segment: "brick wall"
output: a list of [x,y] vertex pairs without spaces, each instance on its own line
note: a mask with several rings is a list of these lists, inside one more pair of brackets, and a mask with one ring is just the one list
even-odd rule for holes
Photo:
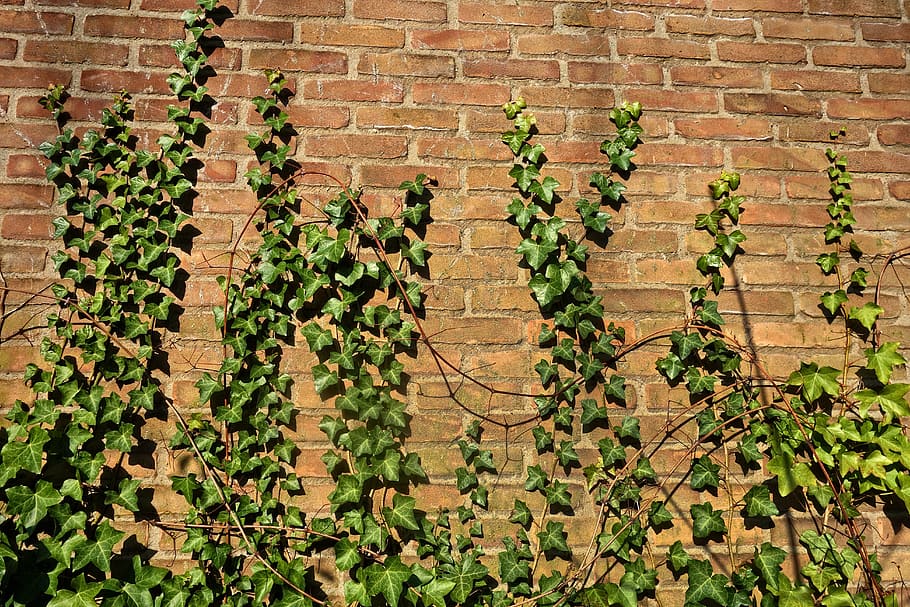
[[[706,185],[723,167],[744,173],[746,253],[720,303],[734,331],[765,356],[772,370],[784,373],[800,355],[825,359],[837,351],[817,306],[817,293],[830,286],[812,262],[822,247],[817,228],[826,222],[825,150],[831,129],[847,126],[842,143],[851,161],[863,249],[886,252],[907,244],[910,227],[910,0],[654,0],[599,2],[500,2],[383,0],[226,0],[233,15],[217,31],[226,45],[214,53],[211,91],[218,98],[193,222],[201,232],[184,262],[193,275],[184,302],[183,336],[171,358],[173,377],[167,388],[189,407],[198,370],[220,355],[208,306],[216,299],[217,257],[233,240],[254,203],[242,180],[250,158],[243,138],[254,113],[246,98],[264,92],[263,67],[282,67],[296,90],[290,117],[299,127],[295,159],[364,188],[371,206],[394,208],[398,183],[424,171],[438,180],[427,237],[432,246],[427,326],[445,357],[500,388],[531,389],[538,313],[524,286],[527,274],[516,266],[516,231],[503,222],[512,159],[497,134],[508,126],[497,106],[521,94],[537,114],[552,173],[568,199],[588,192],[587,175],[602,166],[597,144],[612,130],[606,114],[615,103],[636,99],[645,105],[645,135],[624,207],[614,214],[615,237],[590,262],[590,275],[604,295],[607,314],[637,337],[677,321],[685,310],[686,287],[699,279],[691,261],[708,242],[690,229],[694,215],[710,206]],[[34,291],[51,279],[52,189],[46,185],[36,144],[54,135],[54,127],[36,101],[49,82],[67,84],[73,97],[68,108],[77,124],[95,121],[114,90],[134,92],[141,135],[154,141],[170,101],[165,78],[176,63],[167,43],[183,34],[179,15],[188,0],[4,0],[0,5],[0,259],[7,286]],[[411,403],[423,430],[411,446],[422,453],[431,476],[442,480],[453,466],[442,450],[467,422],[453,413],[429,358],[412,361]],[[626,363],[631,405],[657,426],[676,397],[652,373],[659,347],[635,352]],[[316,457],[326,447],[316,425],[322,405],[302,383],[300,472],[312,476],[308,499],[320,505],[329,487]],[[901,267],[885,276],[886,338],[910,343],[910,308],[903,287],[910,274]],[[36,356],[26,335],[7,341],[0,351],[2,403],[23,395],[21,371]],[[872,516],[870,536],[886,545],[885,574],[895,580],[907,531]],[[534,405],[516,398],[487,396],[465,389],[464,400],[503,419],[522,417]],[[23,297],[13,293],[8,299],[4,335],[42,323],[37,306],[13,310]],[[154,468],[135,472],[163,482],[175,463],[162,450]],[[161,511],[166,515],[183,507],[160,490]],[[520,473],[507,467],[504,479],[520,488]],[[438,487],[425,490],[443,500],[447,491]]]

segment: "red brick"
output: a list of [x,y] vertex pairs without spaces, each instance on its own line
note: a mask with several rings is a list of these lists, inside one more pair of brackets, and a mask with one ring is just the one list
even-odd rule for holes
[[858,150],[850,152],[848,160],[850,170],[857,173],[861,172],[878,173],[901,173],[910,174],[910,154],[905,154],[882,151],[865,151]]
[[760,11],[786,13],[800,13],[803,11],[802,0],[713,0],[712,9],[719,11]]
[[364,107],[358,109],[356,115],[357,125],[362,128],[387,129],[428,130],[454,130],[458,128],[458,115],[452,110],[439,110],[419,108],[407,108],[395,107],[391,108],[379,107]]
[[316,22],[318,23],[299,23],[300,39],[304,44],[335,46],[358,46],[392,48],[401,48],[404,43],[404,32],[397,29],[373,25],[351,25],[335,23]]
[[879,141],[885,145],[910,145],[910,125],[904,124],[890,124],[888,125],[883,125],[878,128],[877,135]]
[[100,92],[114,92],[124,90],[134,93],[170,93],[170,89],[167,83],[167,74],[161,72],[87,69],[83,71],[80,83],[82,88],[87,91]]
[[[194,0],[141,0],[140,9],[150,11],[180,13],[186,10],[194,10],[198,7]],[[239,11],[239,0],[223,0],[218,4],[226,8],[236,15]],[[67,0],[54,0],[62,3]],[[98,0],[100,3],[104,0]]]
[[10,154],[7,161],[6,174],[9,177],[31,177],[44,179],[46,160],[42,157],[26,154]]
[[590,108],[599,107],[613,107],[614,99],[612,90],[605,88],[573,88],[534,86],[526,86],[519,91],[520,96],[524,97],[532,107]]
[[432,2],[408,0],[386,0],[380,3],[373,0],[353,0],[353,13],[355,17],[363,19],[392,20],[399,20],[429,22],[445,22],[447,17],[447,9],[446,4],[439,2]]
[[476,30],[466,30],[451,29],[447,30],[416,30],[411,32],[411,46],[416,49],[434,49],[468,51],[508,51],[510,47],[510,37],[508,32],[504,31]]
[[787,90],[861,92],[860,75],[854,72],[802,70],[776,70],[771,72],[771,85],[772,89]]
[[635,164],[647,166],[657,165],[678,166],[720,166],[723,162],[723,150],[718,147],[687,144],[665,144],[652,143],[639,147],[636,151]]
[[407,138],[396,136],[370,135],[338,135],[305,137],[304,148],[307,155],[323,157],[354,156],[368,158],[398,158],[407,155]]
[[18,41],[14,39],[0,38],[0,59],[10,60],[15,58],[18,48]]
[[570,82],[589,83],[630,84],[660,84],[663,79],[661,65],[654,63],[610,63],[570,61],[568,65],[568,74]]
[[752,18],[721,18],[702,15],[668,15],[665,19],[665,26],[668,32],[703,35],[750,36],[754,35],[754,26]]
[[905,67],[904,49],[884,47],[859,47],[852,45],[850,46],[819,46],[814,48],[812,52],[813,61],[818,65],[866,67]]
[[[137,121],[152,121],[165,122],[167,118],[167,107],[174,104],[170,99],[157,99],[141,98],[136,100],[134,104]],[[237,104],[230,101],[220,101],[212,110],[211,116],[206,120],[211,124],[237,124]]]
[[16,123],[0,123],[0,148],[26,149],[37,147],[41,142],[53,140],[57,134],[57,128],[51,124],[36,124],[30,123],[18,122]]
[[[503,114],[499,112],[469,110],[466,114],[466,129],[472,133],[500,133],[504,130],[510,128],[510,124]],[[542,134],[558,134],[565,132],[566,122],[565,112],[560,111],[537,111],[536,107],[533,112],[537,119],[537,129]]]
[[861,23],[861,30],[863,39],[869,41],[897,41],[910,42],[910,23]]
[[[510,166],[470,166],[467,170],[467,177],[466,182],[469,190],[485,190],[489,189],[510,190],[515,180],[507,174]],[[545,173],[557,180],[560,185],[556,191],[565,192],[571,188],[572,180],[572,174],[565,170],[549,168]]]
[[573,4],[563,5],[559,20],[563,25],[579,27],[589,27],[626,30],[640,30],[649,31],[653,30],[655,21],[653,16],[637,11],[624,11],[607,8],[588,8]]
[[[830,197],[829,189],[830,183],[825,175],[794,175],[786,178],[786,192],[789,197],[794,198],[826,199]],[[881,181],[877,179],[854,179],[850,186],[855,200],[880,200],[883,194],[883,187]]]
[[706,4],[704,0],[628,0],[622,3],[625,4],[643,6],[682,8],[705,8]]
[[35,11],[2,11],[0,15],[0,31],[7,34],[16,33],[32,33],[48,35],[57,34],[71,34],[73,30],[74,19],[72,15],[67,14]]
[[809,150],[797,148],[769,147],[733,147],[732,152],[734,167],[741,169],[768,169],[802,171],[816,171],[824,169],[828,164],[821,150]]
[[551,8],[544,6],[523,6],[518,4],[502,5],[487,2],[477,3],[461,2],[458,6],[458,21],[469,23],[490,24],[500,26],[514,25],[523,26],[546,26],[553,25],[553,14]]
[[724,93],[724,106],[727,111],[738,113],[769,115],[799,115],[821,117],[821,104],[818,100],[809,98],[803,95],[795,94],[772,93],[768,94],[762,93]]
[[296,49],[273,49],[257,47],[250,50],[249,61],[249,67],[259,69],[279,67],[283,70],[289,72],[296,71],[343,74],[347,73],[347,57],[344,53],[325,51],[319,51]]
[[[39,0],[35,3],[48,6],[69,7],[93,7],[98,8],[121,9],[129,8],[130,0]],[[11,2],[4,2],[4,4],[11,4]],[[15,4],[22,4],[20,1]]]
[[44,89],[53,84],[69,85],[72,77],[72,71],[48,68],[1,66],[0,67],[0,81],[6,87],[14,88],[15,87],[38,88]]
[[[144,66],[175,67],[180,66],[173,48],[169,45],[159,44],[152,44],[148,45],[141,45],[139,49],[139,64]],[[240,69],[242,62],[242,50],[235,48],[218,48],[207,58],[207,63],[216,69],[225,68],[233,70]]]
[[249,3],[247,11],[252,15],[310,17],[322,17],[343,16],[345,12],[345,0],[295,0],[291,2],[284,0],[257,0],[253,3]]
[[627,89],[624,93],[624,98],[629,101],[639,101],[644,107],[656,110],[673,110],[683,112],[717,112],[717,95],[713,92],[689,91],[680,92],[671,90],[664,90],[652,88],[643,88],[641,89]]
[[[779,137],[781,141],[795,141],[832,143],[831,132],[836,132],[844,125],[840,122],[808,122],[800,120],[781,124],[779,128]],[[851,124],[846,130],[846,134],[837,138],[838,145],[869,145],[869,133],[867,129],[860,125]]]
[[910,181],[896,181],[889,184],[889,193],[895,198],[899,200],[910,200]]
[[303,85],[303,97],[310,99],[331,99],[345,101],[367,101],[390,102],[401,102],[404,97],[404,87],[402,83],[395,81],[385,81],[381,80],[377,82],[357,80],[306,80]]
[[703,118],[685,119],[681,118],[674,121],[675,131],[682,136],[697,139],[746,140],[769,140],[773,137],[771,125],[768,121],[756,118]]
[[804,63],[806,59],[806,51],[805,46],[794,44],[770,43],[716,42],[718,58],[723,61],[769,63],[784,63],[789,64]]
[[49,40],[27,40],[23,54],[23,58],[28,61],[51,63],[86,63],[94,65],[126,65],[129,53],[129,47],[124,45],[66,40]]
[[854,41],[855,37],[853,24],[849,20],[805,18],[786,17],[788,18],[767,18],[762,21],[762,27],[763,35],[767,38],[782,38],[816,40]]
[[397,188],[404,180],[413,180],[415,175],[422,173],[435,178],[438,183],[438,188],[445,189],[458,188],[460,183],[458,171],[448,167],[425,165],[391,165],[387,163],[379,165],[366,165],[361,168],[361,180],[364,186],[391,187]]
[[600,152],[600,141],[574,141],[558,141],[545,145],[547,158],[552,161],[558,163],[599,163],[606,159]]
[[[780,177],[776,175],[764,175],[752,172],[744,175],[737,193],[750,198],[762,198],[779,199],[781,195]],[[708,184],[718,176],[715,172],[701,172],[687,171],[684,181],[685,185],[685,192],[690,196],[702,200],[710,204]],[[690,217],[695,216],[691,212]]]
[[0,234],[5,238],[16,240],[43,239],[49,239],[54,231],[51,222],[51,217],[47,215],[26,214],[26,215],[18,214],[7,215],[3,218],[2,229],[0,229]]
[[284,42],[288,43],[293,41],[293,23],[288,21],[266,21],[235,19],[229,19],[217,28],[217,34],[221,37],[228,40],[242,40]]
[[670,77],[675,84],[732,88],[761,88],[763,80],[762,72],[754,68],[744,68],[713,66],[702,66],[686,65],[670,67]]
[[870,91],[878,93],[895,94],[901,94],[910,93],[910,74],[884,73],[869,73],[867,77]]
[[827,103],[829,117],[834,118],[863,119],[883,120],[907,118],[910,114],[910,100],[896,99],[830,99]]
[[463,76],[496,79],[523,79],[546,80],[558,80],[560,76],[560,67],[558,62],[554,60],[493,59],[466,59],[463,64]]
[[204,160],[204,165],[200,173],[200,180],[205,182],[214,183],[229,183],[235,180],[237,172],[236,162],[232,160],[209,158]]
[[50,208],[54,194],[54,188],[50,186],[26,184],[0,184],[0,208],[7,209],[31,209]]
[[900,17],[900,6],[898,0],[808,0],[808,12],[812,14],[859,16]]
[[517,49],[520,53],[529,54],[551,54],[564,53],[570,55],[601,56],[610,56],[610,36],[604,35],[597,35],[588,33],[579,35],[563,34],[532,34],[519,36],[517,40]]
[[621,55],[646,56],[655,57],[670,58],[709,59],[709,47],[702,43],[680,40],[651,37],[646,38],[631,37],[617,39],[617,53]]
[[83,29],[85,34],[89,36],[133,38],[146,38],[170,40],[177,39],[183,39],[184,33],[183,24],[180,20],[149,17],[109,15],[90,15],[86,15]]
[[474,105],[498,106],[508,101],[510,97],[508,86],[496,84],[414,83],[412,91],[413,99],[415,103]]
[[362,55],[358,64],[358,72],[362,74],[376,74],[380,75],[437,77],[452,78],[455,72],[454,59],[450,57],[431,55],[419,55],[411,53],[367,53]]

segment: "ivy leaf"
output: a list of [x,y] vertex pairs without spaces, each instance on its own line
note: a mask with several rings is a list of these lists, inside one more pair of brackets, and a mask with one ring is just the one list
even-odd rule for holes
[[673,521],[674,516],[666,509],[664,501],[654,501],[649,508],[648,517],[649,525],[655,527],[659,527]]
[[807,402],[812,403],[816,402],[823,393],[835,397],[839,394],[840,388],[838,370],[828,366],[820,368],[814,363],[801,362],[799,370],[792,373],[788,379],[788,384],[794,386],[802,386],[802,393]]
[[35,485],[34,492],[30,486],[22,485],[15,485],[6,490],[8,513],[19,515],[18,523],[25,529],[33,529],[47,514],[48,508],[60,503],[64,497],[47,480],[39,479]]
[[4,466],[13,467],[35,473],[40,473],[43,457],[43,447],[50,439],[47,431],[41,427],[35,426],[29,430],[28,439],[23,441],[16,440],[5,444],[0,452],[2,456]]
[[898,365],[902,365],[906,363],[906,359],[897,351],[899,346],[898,342],[886,342],[880,346],[877,350],[874,348],[866,349],[865,354],[867,358],[867,363],[866,368],[874,371],[879,381],[883,384],[887,384],[890,380],[894,367]]
[[705,488],[717,488],[719,484],[719,474],[720,466],[712,461],[709,455],[705,455],[693,461],[691,472],[691,487],[696,490],[701,490]]
[[406,582],[412,577],[412,570],[401,561],[397,555],[389,557],[382,563],[374,563],[368,567],[365,573],[365,585],[371,597],[381,593],[391,607],[397,607]]
[[760,548],[756,548],[753,563],[756,569],[772,592],[776,592],[779,587],[778,582],[781,566],[787,558],[787,552],[767,542],[763,542]]
[[755,485],[745,494],[744,498],[746,505],[746,514],[750,517],[767,517],[779,515],[779,510],[770,497],[770,491],[768,487],[764,485]]
[[484,566],[476,561],[474,555],[468,555],[463,560],[458,561],[450,578],[455,583],[450,593],[450,598],[457,604],[465,603],[467,599],[473,590],[476,582],[481,580],[488,574],[488,569]]
[[540,240],[536,241],[529,239],[524,239],[517,248],[516,252],[523,255],[525,260],[533,269],[537,270],[548,260],[551,253],[558,250],[556,243],[545,240]]
[[540,199],[549,204],[553,201],[555,189],[559,187],[559,182],[552,177],[548,176],[543,179],[543,182],[532,181],[528,189]]
[[709,561],[692,560],[688,564],[688,570],[689,582],[685,597],[686,604],[712,604],[725,605],[728,594],[727,587],[727,578],[722,575],[713,573],[713,569]]
[[515,219],[517,225],[522,229],[526,229],[531,220],[536,214],[543,209],[533,202],[526,207],[520,198],[513,198],[512,202],[508,205],[507,210]]
[[537,534],[539,542],[540,549],[546,553],[570,554],[567,542],[567,535],[564,529],[564,523],[551,520],[547,521],[546,528]]
[[77,591],[65,589],[61,589],[56,592],[51,600],[47,603],[47,607],[98,607],[95,599],[102,589],[102,583],[97,582],[85,584]]
[[672,331],[670,338],[680,359],[686,359],[693,352],[697,352],[704,344],[700,336],[697,332],[682,333],[678,331]]
[[821,304],[828,313],[832,316],[836,315],[842,305],[848,301],[848,298],[845,292],[841,288],[833,293],[829,292],[825,292],[820,296]]
[[91,563],[102,571],[109,572],[113,548],[125,534],[112,527],[107,521],[103,521],[96,530],[94,540],[89,540],[76,550],[73,562],[73,570],[79,570]]
[[[693,504],[690,508],[690,513],[692,517],[693,537],[701,539],[709,538],[713,534],[725,534],[727,530],[722,517],[723,510],[714,510],[710,503],[703,504]],[[690,577],[692,572],[690,563]]]
[[859,322],[865,329],[871,331],[877,320],[878,316],[884,312],[884,308],[872,302],[867,302],[861,307],[853,307],[849,310],[848,317]]
[[698,313],[701,320],[708,326],[719,327],[724,324],[723,318],[717,309],[718,307],[718,301],[709,300],[704,302]]
[[339,377],[335,371],[330,371],[325,364],[320,364],[312,367],[314,386],[318,394],[321,394],[339,382]]
[[521,525],[527,529],[533,517],[531,512],[526,503],[523,501],[516,499],[514,505],[509,521]]
[[383,513],[389,526],[417,531],[420,527],[414,513],[416,499],[412,497],[396,493],[392,499],[393,504],[391,508],[387,507],[383,509]]
[[686,367],[681,360],[676,354],[671,352],[664,358],[657,360],[656,365],[657,370],[671,381],[679,377]]
[[498,557],[500,577],[504,583],[511,583],[529,578],[530,573],[530,566],[527,560],[520,557],[517,553],[515,549],[507,549],[499,553]]
[[879,390],[869,389],[860,390],[853,395],[862,404],[861,410],[865,413],[873,406],[877,405],[883,413],[883,421],[889,424],[894,417],[898,418],[910,415],[910,407],[905,398],[906,393],[910,390],[910,384],[888,384]]
[[688,566],[691,560],[683,547],[681,541],[677,540],[671,546],[668,551],[667,558],[667,564],[671,571],[677,575],[683,572]]
[[620,426],[614,427],[617,436],[622,439],[629,439],[635,441],[640,441],[640,423],[637,417],[625,416],[622,421]]
[[540,173],[539,169],[533,165],[524,166],[519,164],[514,164],[512,169],[510,170],[509,175],[515,179],[518,189],[522,192],[529,192],[532,182],[536,182],[536,178],[539,177]]

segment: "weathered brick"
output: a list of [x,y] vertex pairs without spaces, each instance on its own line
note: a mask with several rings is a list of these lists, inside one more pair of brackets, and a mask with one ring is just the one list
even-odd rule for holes
[[50,208],[55,189],[51,186],[24,184],[0,184],[0,209],[31,209]]
[[709,59],[709,47],[705,44],[691,41],[650,37],[651,38],[630,37],[618,39],[616,43],[617,47],[617,53],[621,55],[642,56],[668,58]]
[[852,172],[859,173],[863,172],[876,173],[910,173],[910,154],[906,154],[887,151],[857,150],[849,152],[849,167]]
[[[801,199],[805,198],[825,200],[830,197],[830,183],[826,175],[792,175],[785,178],[785,186],[788,197]],[[880,180],[855,178],[851,184],[851,191],[855,200],[880,200],[883,194],[883,186]]]
[[732,152],[734,167],[741,169],[768,169],[802,171],[816,171],[821,170],[827,166],[826,157],[819,151],[808,151],[804,149],[794,148],[768,147],[733,147]]
[[171,40],[183,37],[183,25],[179,20],[151,17],[108,15],[94,15],[90,14],[85,17],[83,30],[86,35],[102,37],[137,38],[145,38]]
[[28,177],[44,179],[46,161],[42,158],[29,154],[10,154],[7,160],[6,175],[9,177]]
[[813,62],[818,65],[864,67],[905,67],[905,60],[903,50],[898,48],[878,47],[860,47],[853,45],[849,46],[817,46],[812,51]]
[[353,13],[355,17],[363,19],[415,21],[426,22],[444,22],[447,17],[447,5],[440,2],[431,2],[408,0],[387,0],[381,3],[370,0],[353,0]]
[[635,162],[642,165],[695,166],[720,166],[723,162],[723,152],[721,148],[712,146],[697,146],[690,144],[651,144],[637,149]]
[[766,120],[755,118],[695,118],[689,119],[681,118],[674,121],[675,131],[684,136],[699,139],[746,140],[770,140],[772,136],[771,124]]
[[0,16],[0,31],[8,34],[15,33],[30,33],[47,35],[62,34],[71,34],[73,30],[74,17],[69,14],[38,11],[1,11]]
[[554,24],[552,8],[544,6],[502,5],[487,3],[479,3],[461,2],[458,6],[458,20],[467,23],[475,23],[496,25],[501,27],[510,25],[523,26],[546,26]]
[[655,63],[610,63],[579,61],[568,61],[568,77],[571,82],[586,83],[633,84],[660,84],[664,78],[660,65]]
[[861,23],[860,27],[863,39],[869,41],[897,41],[910,42],[910,23],[886,23]]
[[[510,126],[503,113],[484,110],[469,110],[465,113],[467,131],[475,133],[500,133]],[[540,134],[553,134],[564,133],[566,126],[566,115],[563,111],[547,110],[539,111],[534,110],[534,114],[537,119],[537,129]]]
[[293,38],[294,23],[290,21],[265,21],[241,19],[227,19],[223,24],[219,26],[217,32],[220,37],[230,40],[245,40],[265,42],[291,42]]
[[560,67],[558,61],[544,60],[506,59],[468,59],[463,62],[463,72],[466,77],[474,77],[494,79],[523,79],[546,80],[558,80],[560,76]]
[[411,32],[411,47],[418,49],[434,49],[468,51],[508,51],[510,47],[510,37],[507,31],[471,30],[448,29],[450,30],[416,30]]
[[524,54],[551,54],[564,53],[570,55],[597,56],[610,56],[610,36],[604,35],[597,35],[588,33],[575,35],[569,34],[531,34],[519,36],[517,40],[517,50]]
[[810,14],[861,16],[900,17],[900,7],[899,0],[808,0],[808,10]]
[[796,18],[792,17],[782,18],[771,17],[762,20],[762,33],[767,38],[781,38],[815,40],[851,41],[855,38],[854,28],[851,21],[834,19],[820,20],[816,18]]
[[803,11],[802,0],[713,0],[712,9],[720,11],[760,11],[786,13],[798,13]]
[[590,8],[574,4],[569,4],[561,7],[559,15],[559,20],[563,25],[581,27],[605,28],[609,30],[641,30],[648,31],[653,30],[655,21],[653,16],[637,11],[625,11],[608,8]]
[[[844,124],[840,122],[818,122],[792,121],[781,124],[779,128],[779,137],[781,141],[823,142],[828,143],[832,142],[831,132],[837,132]],[[837,137],[838,145],[848,144],[853,145],[865,145],[869,143],[869,133],[867,128],[861,125],[851,124],[846,130],[846,134]]]
[[465,160],[508,160],[512,158],[510,151],[499,139],[491,140],[484,140],[477,138],[460,138],[446,137],[444,138],[424,138],[417,141],[417,153],[419,157],[442,158]]
[[763,77],[761,70],[753,68],[747,68],[712,66],[701,66],[688,65],[684,66],[674,66],[670,68],[670,77],[675,84],[732,88],[761,88]]
[[49,239],[53,233],[53,227],[51,223],[52,216],[40,214],[29,214],[9,214],[4,217],[0,229],[0,234],[5,238],[13,240],[26,240]]
[[356,156],[368,158],[397,158],[407,155],[407,141],[404,137],[380,135],[331,135],[329,136],[309,136],[304,139],[304,150],[309,156],[325,157]]
[[249,59],[249,67],[260,70],[280,66],[282,70],[289,72],[298,71],[333,74],[347,74],[347,56],[343,53],[327,51],[317,51],[297,49],[274,49],[257,47],[250,50]]
[[773,70],[771,74],[771,89],[788,90],[821,91],[862,92],[859,75],[855,72],[835,71],[799,70]]
[[752,18],[723,18],[700,15],[668,15],[665,19],[665,26],[668,32],[701,35],[753,36],[755,31]]
[[360,171],[362,183],[369,186],[397,188],[403,181],[414,179],[415,175],[422,173],[434,178],[438,183],[438,189],[450,189],[459,187],[458,172],[448,167],[429,165],[391,165],[387,164],[377,165],[370,164],[362,166]]
[[885,145],[910,145],[910,125],[904,124],[891,124],[879,126],[877,130],[877,137],[880,142]]
[[310,99],[353,101],[401,102],[404,97],[404,86],[401,82],[384,80],[375,81],[353,80],[308,80],[303,83],[303,97]]
[[345,0],[296,0],[289,2],[282,0],[258,0],[247,6],[250,15],[279,16],[310,17],[335,17],[345,15]]
[[404,43],[404,32],[395,28],[373,25],[350,25],[346,24],[318,22],[314,23],[305,22],[298,24],[300,39],[305,44],[333,46],[359,46],[393,48],[403,47]]
[[413,100],[418,103],[469,105],[492,105],[497,106],[508,101],[510,96],[508,87],[497,84],[472,84],[436,83],[417,83],[413,85],[412,92]]
[[[139,46],[139,64],[147,66],[172,67],[181,66],[171,45],[161,44],[148,44]],[[228,69],[235,70],[240,68],[242,64],[242,50],[237,48],[215,48],[210,54],[207,61],[210,66],[217,69]]]
[[453,130],[458,128],[458,115],[452,110],[439,110],[420,108],[388,107],[365,107],[357,109],[356,120],[358,126],[363,128],[386,129],[428,130]]
[[829,117],[834,118],[883,120],[905,118],[910,115],[910,100],[896,99],[830,99],[827,103],[827,112]]
[[43,89],[52,84],[62,84],[66,86],[70,84],[72,76],[72,71],[50,68],[7,66],[0,66],[0,81],[7,87],[39,88]]
[[764,115],[785,115],[821,116],[821,101],[797,94],[767,93],[724,93],[723,97],[725,109],[731,112]]
[[683,112],[716,112],[718,107],[717,96],[714,92],[664,90],[652,88],[638,88],[634,89],[627,89],[624,94],[626,99],[633,101],[639,101],[643,106],[657,110],[667,110]]
[[899,200],[910,200],[910,181],[894,181],[889,184],[889,193],[895,198]]
[[27,40],[22,57],[28,61],[51,63],[84,63],[100,65],[126,65],[129,54],[129,47],[124,45],[66,40]]
[[867,75],[870,91],[877,93],[894,94],[903,94],[910,93],[910,74],[896,73],[871,73]]
[[357,69],[359,73],[387,76],[411,76],[452,78],[455,71],[454,59],[450,57],[431,55],[420,55],[409,53],[367,53],[361,56]]
[[519,94],[525,98],[531,106],[574,108],[585,107],[612,107],[614,102],[612,90],[604,88],[576,88],[533,86],[522,87]]
[[725,61],[762,63],[777,63],[790,64],[805,63],[807,55],[805,47],[799,44],[729,42],[724,41],[716,43],[718,59]]

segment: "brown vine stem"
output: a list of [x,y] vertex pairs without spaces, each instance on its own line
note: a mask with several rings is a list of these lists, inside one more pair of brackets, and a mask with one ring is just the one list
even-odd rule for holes
[[[906,256],[910,255],[910,244],[891,252],[886,258],[877,280],[873,300],[876,305],[879,305],[880,299],[881,287],[886,270],[896,261]],[[873,328],[871,339],[871,344],[874,348],[878,348],[878,340],[880,336],[879,332],[877,322]]]

